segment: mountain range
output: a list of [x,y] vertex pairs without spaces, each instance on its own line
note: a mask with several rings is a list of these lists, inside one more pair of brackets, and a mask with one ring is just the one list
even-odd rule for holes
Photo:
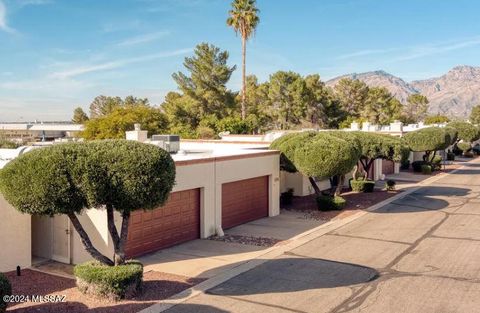
[[340,76],[332,79],[326,82],[327,86],[333,87],[340,79],[345,78],[358,79],[373,87],[385,87],[403,104],[405,104],[408,96],[415,93],[419,93],[425,95],[429,101],[429,110],[430,114],[440,114],[455,118],[468,118],[472,107],[480,104],[480,67],[464,66],[455,67],[442,76],[421,80],[407,82],[401,78],[388,73],[382,70],[362,73],[354,73]]

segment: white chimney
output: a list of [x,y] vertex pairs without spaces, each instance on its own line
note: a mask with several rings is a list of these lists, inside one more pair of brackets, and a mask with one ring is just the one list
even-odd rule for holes
[[128,140],[132,140],[141,142],[145,142],[148,138],[148,131],[141,130],[141,125],[137,123],[135,124],[134,125],[134,130],[132,131],[127,131],[126,134],[126,139]]

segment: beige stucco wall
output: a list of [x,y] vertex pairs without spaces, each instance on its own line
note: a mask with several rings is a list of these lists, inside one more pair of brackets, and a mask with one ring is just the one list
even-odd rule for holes
[[[215,160],[210,160],[203,162],[194,162],[184,165],[176,165],[176,183],[172,191],[174,192],[197,188],[201,188],[200,237],[205,238],[216,233],[217,227],[221,227],[221,184],[261,176],[269,176],[269,216],[279,215],[279,196],[280,192],[279,163],[279,154],[270,154],[259,156],[245,156],[239,159]],[[89,235],[95,247],[108,256],[113,255],[113,247],[108,234],[106,214],[105,210],[93,209],[86,211],[79,219]],[[85,251],[77,233],[72,230],[72,263],[76,264],[91,259]],[[115,214],[115,222],[119,230],[121,225],[121,215]]]
[[22,214],[17,211],[0,195],[0,215],[2,218],[2,222],[0,222],[0,272],[4,272],[14,270],[16,266],[27,267],[31,266],[31,216],[26,214]]

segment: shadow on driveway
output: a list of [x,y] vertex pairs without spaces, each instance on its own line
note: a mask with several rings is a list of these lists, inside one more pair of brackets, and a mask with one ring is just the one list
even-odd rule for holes
[[380,275],[375,269],[354,264],[333,261],[321,259],[294,257],[285,257],[268,261],[255,268],[237,276],[228,281],[210,289],[207,293],[215,295],[228,295],[233,296],[272,293],[279,293],[299,291],[314,289],[333,288],[354,285],[374,280]]

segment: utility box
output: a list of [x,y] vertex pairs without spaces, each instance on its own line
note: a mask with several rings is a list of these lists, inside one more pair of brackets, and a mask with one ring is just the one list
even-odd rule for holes
[[151,142],[157,145],[163,149],[170,153],[176,153],[179,151],[180,147],[180,136],[178,135],[153,135],[151,138]]

